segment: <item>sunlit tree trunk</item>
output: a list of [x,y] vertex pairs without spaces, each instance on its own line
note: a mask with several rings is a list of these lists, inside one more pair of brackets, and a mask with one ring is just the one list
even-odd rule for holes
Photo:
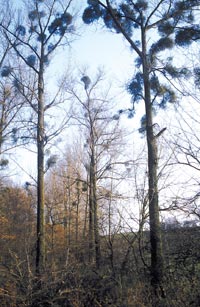
[[143,67],[144,90],[146,122],[146,136],[148,152],[148,183],[149,190],[148,194],[149,204],[150,235],[151,249],[151,265],[152,283],[156,288],[161,286],[163,279],[163,268],[164,270],[163,261],[162,243],[161,236],[161,232],[159,216],[158,188],[158,175],[157,177],[158,159],[156,139],[153,130],[153,113],[151,97],[150,88],[150,78],[149,80],[150,69],[147,56],[146,45],[146,36],[145,29],[141,30],[142,40]]
[[99,268],[101,255],[100,254],[100,239],[99,235],[98,218],[98,214],[96,188],[97,190],[96,183],[96,169],[95,156],[94,133],[93,129],[91,124],[91,138],[90,142],[91,142],[90,146],[91,146],[90,167],[90,177],[89,198],[89,253],[89,257],[90,261],[95,261],[97,268]]
[[77,178],[76,185],[77,193],[76,208],[75,225],[75,233],[76,249],[76,253],[78,256],[78,250],[79,234],[79,212],[80,196],[80,178]]
[[92,168],[94,169],[93,184],[93,193],[94,211],[94,230],[95,248],[95,260],[97,268],[101,267],[100,266],[101,259],[100,242],[99,228],[98,217],[98,207],[96,191],[97,190],[96,179],[96,171],[95,162]]

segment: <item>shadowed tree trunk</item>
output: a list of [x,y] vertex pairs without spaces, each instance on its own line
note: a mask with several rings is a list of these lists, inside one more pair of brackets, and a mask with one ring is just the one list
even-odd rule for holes
[[40,70],[38,80],[38,113],[37,136],[37,167],[38,171],[37,188],[37,236],[36,259],[36,272],[41,273],[45,268],[45,210],[44,205],[45,207],[44,188],[44,85],[43,76],[44,70],[42,61],[40,65]]

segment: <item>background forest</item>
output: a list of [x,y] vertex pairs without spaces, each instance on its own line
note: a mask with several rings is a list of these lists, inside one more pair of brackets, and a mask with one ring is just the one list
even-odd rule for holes
[[[200,78],[199,45],[200,35],[199,18],[200,0],[158,0],[146,1],[90,0],[86,1],[64,0],[0,1],[0,207],[0,307],[46,307],[50,306],[87,307],[181,307],[200,307],[200,232],[199,177],[200,165],[199,146],[200,108],[199,104]],[[99,57],[105,68],[99,67],[95,60]]]

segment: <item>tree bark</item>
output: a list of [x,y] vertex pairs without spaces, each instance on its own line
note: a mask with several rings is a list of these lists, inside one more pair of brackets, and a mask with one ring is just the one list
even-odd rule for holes
[[[96,172],[95,153],[95,149],[93,131],[91,131],[91,147],[90,168],[90,185],[89,206],[89,219],[90,225],[89,230],[90,254],[91,260],[95,260],[96,267],[99,268],[100,266],[100,261],[101,257],[100,246],[99,227],[98,222],[98,208],[96,192]],[[92,126],[90,130],[93,130]]]
[[38,77],[38,112],[37,135],[37,169],[38,173],[37,180],[37,236],[36,259],[36,273],[40,274],[44,271],[45,267],[45,212],[44,182],[44,88],[43,73],[44,69],[43,65],[43,48],[41,48],[41,59],[39,72]]
[[148,185],[149,189],[148,191],[149,209],[150,231],[151,257],[151,265],[152,285],[155,287],[156,293],[158,290],[162,290],[162,285],[164,273],[164,262],[162,248],[161,232],[159,216],[158,186],[158,175],[157,177],[158,160],[156,138],[153,131],[153,114],[151,98],[150,87],[150,81],[149,77],[150,71],[150,64],[148,63],[148,59],[146,51],[146,35],[145,28],[142,32],[142,39],[143,61],[143,69],[144,91],[145,104],[146,120],[146,135],[148,154]]
[[[95,249],[96,267],[99,268],[100,266],[101,259],[100,242],[99,230],[98,215],[98,207],[96,191],[96,171],[94,171],[94,177],[93,180],[94,180],[93,185],[93,190],[94,208],[94,231],[95,245]],[[94,165],[95,169],[94,170],[97,168]]]
[[94,262],[94,226],[94,204],[93,191],[94,193],[93,184],[93,176],[94,176],[92,167],[92,163],[90,163],[90,170],[89,187],[89,262]]

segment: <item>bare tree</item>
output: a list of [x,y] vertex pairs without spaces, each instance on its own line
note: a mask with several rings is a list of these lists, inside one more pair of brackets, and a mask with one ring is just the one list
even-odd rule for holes
[[[92,81],[85,73],[81,77],[80,84],[72,86],[66,86],[66,90],[72,95],[75,103],[74,106],[74,119],[76,124],[80,128],[79,132],[83,137],[85,143],[83,144],[84,152],[83,161],[86,173],[86,182],[88,178],[88,198],[89,220],[89,260],[95,263],[97,267],[100,267],[101,261],[100,235],[99,218],[99,208],[102,196],[103,186],[106,185],[105,180],[110,177],[110,171],[114,172],[114,158],[122,153],[118,150],[122,144],[121,132],[119,126],[119,119],[111,109],[108,92],[99,90],[103,81],[103,75],[100,70],[95,78]],[[84,91],[82,90],[84,86]]]

